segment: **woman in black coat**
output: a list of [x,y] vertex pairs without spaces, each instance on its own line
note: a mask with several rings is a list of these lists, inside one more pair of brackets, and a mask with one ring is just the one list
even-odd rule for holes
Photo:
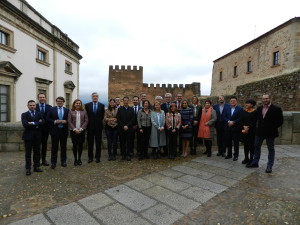
[[[245,157],[243,161],[241,162],[244,164],[251,164],[251,163],[253,159],[254,151],[254,141],[256,125],[257,117],[257,112],[254,108],[255,104],[257,103],[253,100],[246,100],[244,109],[241,114],[241,118],[240,122],[241,126],[240,141],[244,143],[244,151]],[[249,154],[250,152],[250,156],[249,158]]]

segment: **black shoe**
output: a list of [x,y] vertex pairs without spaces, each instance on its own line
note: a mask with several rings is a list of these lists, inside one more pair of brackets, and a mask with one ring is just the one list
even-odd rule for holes
[[141,161],[143,160],[143,157],[139,156],[138,160]]
[[129,155],[127,158],[127,161],[131,161],[131,157]]
[[100,163],[100,159],[96,159],[96,163]]
[[92,163],[93,161],[94,160],[90,159],[89,158],[88,163]]
[[225,159],[229,159],[233,157],[229,155],[228,154],[225,158]]
[[26,176],[32,175],[31,174],[31,170],[30,169],[26,169]]
[[207,157],[211,157],[212,156],[212,152],[210,150],[207,154]]
[[112,157],[112,161],[115,161],[116,160],[116,156],[114,154]]
[[125,161],[123,160],[126,160],[125,156],[123,156],[122,155],[121,160]]
[[67,166],[66,162],[62,162],[61,165],[63,167],[67,167]]
[[74,160],[74,166],[77,166],[78,164],[77,160]]
[[56,168],[56,164],[52,164],[51,167],[51,169],[55,169]]
[[39,167],[35,167],[37,168],[34,168],[34,172],[43,172]]
[[237,161],[238,159],[238,157],[234,157],[233,160],[233,161]]
[[112,161],[112,156],[109,156],[108,159],[108,161]]
[[206,151],[202,153],[205,155],[209,152],[206,150]]
[[80,158],[77,162],[77,165],[81,166],[82,164],[82,162]]
[[272,173],[272,168],[269,166],[268,165],[265,171],[267,173]]
[[258,168],[260,166],[257,164],[251,164],[253,163],[249,164],[248,166],[248,163],[246,167],[249,168]]
[[221,156],[222,154],[218,152],[216,155],[217,156]]
[[45,159],[42,163],[43,166],[49,166],[50,165]]
[[224,153],[223,152],[222,157],[226,157],[226,154]]
[[244,159],[242,162],[242,164],[248,164],[249,160],[250,159]]

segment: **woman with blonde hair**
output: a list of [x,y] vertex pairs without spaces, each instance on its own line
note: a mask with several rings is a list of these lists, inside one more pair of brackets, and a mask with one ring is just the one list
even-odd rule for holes
[[88,121],[88,116],[86,111],[83,106],[82,102],[80,99],[76,99],[73,103],[68,115],[68,124],[70,131],[73,147],[74,162],[74,166],[81,165],[82,165],[81,157],[83,148],[83,144],[85,140],[85,131],[87,127]]

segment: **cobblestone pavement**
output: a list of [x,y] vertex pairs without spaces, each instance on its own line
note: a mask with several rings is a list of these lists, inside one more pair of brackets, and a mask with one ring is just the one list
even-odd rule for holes
[[[150,160],[141,162],[135,161],[129,162],[105,162],[100,164],[110,163],[106,176],[101,173],[101,168],[106,166],[90,165],[85,165],[86,169],[73,168],[70,164],[67,168],[59,168],[55,171],[48,169],[44,172],[27,177],[23,174],[12,185],[12,180],[1,180],[0,192],[5,184],[9,183],[7,193],[12,193],[16,196],[24,196],[24,193],[18,194],[18,188],[13,186],[21,186],[25,189],[30,189],[40,185],[46,194],[41,193],[31,198],[26,195],[9,208],[14,214],[9,217],[0,219],[0,224],[35,224],[39,225],[48,224],[60,224],[64,225],[73,224],[131,224],[235,224],[300,224],[300,146],[282,146],[276,146],[276,160],[272,175],[264,172],[267,159],[267,150],[264,146],[259,169],[247,169],[241,163],[243,158],[242,153],[237,162],[213,155],[213,157],[191,157],[174,161],[164,159],[156,161]],[[50,179],[52,195],[48,196],[50,192],[42,183]],[[97,187],[89,187],[90,183],[97,182],[108,184]],[[91,176],[85,183],[80,183],[81,176]],[[5,195],[1,194],[1,210],[6,201]],[[150,168],[146,173],[140,164]],[[111,176],[120,178],[110,183]],[[76,189],[71,185],[79,185],[81,189]],[[53,182],[58,184],[57,189],[53,188]],[[59,173],[59,179],[55,178]],[[70,190],[77,190],[71,193]],[[64,198],[65,194],[69,198]],[[28,208],[28,212],[23,208]]]

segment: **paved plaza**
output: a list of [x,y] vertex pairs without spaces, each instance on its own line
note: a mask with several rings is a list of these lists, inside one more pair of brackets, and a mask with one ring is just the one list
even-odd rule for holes
[[215,151],[211,158],[204,156],[199,156],[166,169],[141,176],[87,197],[62,206],[56,207],[39,214],[9,224],[12,225],[48,225],[52,224],[59,225],[73,225],[77,224],[90,225],[104,224],[109,225],[117,225],[121,224],[140,225],[157,224],[161,225],[172,224],[300,224],[300,146],[294,145],[276,146],[276,159],[272,174],[266,174],[267,150],[265,146],[261,149],[263,153],[260,162],[260,168],[246,168],[240,163],[243,159],[243,152],[241,148],[239,160],[235,162],[231,159],[215,156]]

